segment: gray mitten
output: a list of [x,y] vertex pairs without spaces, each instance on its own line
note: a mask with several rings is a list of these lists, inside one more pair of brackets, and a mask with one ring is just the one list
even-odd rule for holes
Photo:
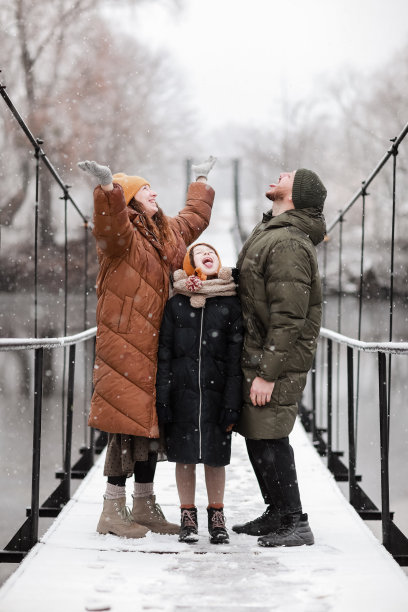
[[214,165],[217,159],[216,157],[210,156],[207,160],[200,164],[191,166],[193,172],[196,178],[198,178],[202,176],[206,178],[207,178],[208,174]]
[[101,165],[94,161],[87,161],[82,161],[77,164],[80,169],[90,174],[98,179],[98,183],[102,185],[109,185],[113,179],[111,171],[108,166]]

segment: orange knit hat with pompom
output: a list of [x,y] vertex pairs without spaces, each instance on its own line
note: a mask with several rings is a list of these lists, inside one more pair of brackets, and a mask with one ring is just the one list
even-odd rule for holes
[[199,268],[195,268],[194,264],[193,253],[193,249],[198,246],[206,246],[210,248],[214,251],[217,256],[219,264],[217,271],[217,274],[221,267],[221,261],[218,253],[215,248],[207,243],[197,243],[190,246],[184,258],[183,263],[183,270],[190,276],[194,275],[199,277],[203,281],[207,279],[207,275]]
[[139,189],[145,185],[150,185],[150,183],[145,179],[139,176],[130,176],[123,173],[117,173],[113,175],[113,182],[120,184],[123,189],[125,198],[126,205],[128,205],[131,199],[135,196]]

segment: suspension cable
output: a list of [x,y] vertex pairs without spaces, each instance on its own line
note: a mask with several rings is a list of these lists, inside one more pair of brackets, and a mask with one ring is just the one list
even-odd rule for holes
[[[362,311],[363,301],[364,279],[364,266],[365,244],[365,223],[366,199],[367,193],[364,181],[362,183],[362,205],[361,228],[360,266],[359,293],[358,325],[358,330],[357,334],[358,340],[361,340],[362,324]],[[355,422],[354,426],[355,432],[355,446],[356,454],[357,456],[358,444],[358,430],[359,408],[360,373],[361,357],[360,352],[358,352],[357,357],[356,390],[355,388]]]
[[399,145],[408,133],[408,122],[401,132],[396,138],[389,150],[384,155],[377,165],[367,178],[363,181],[364,187],[360,188],[352,197],[351,199],[333,221],[327,228],[327,235],[340,222],[346,213],[363,194],[363,190],[367,188],[378,174],[390,157],[395,154],[394,152],[398,150]]

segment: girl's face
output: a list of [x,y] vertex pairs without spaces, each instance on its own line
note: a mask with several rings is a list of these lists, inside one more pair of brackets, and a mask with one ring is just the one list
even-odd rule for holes
[[194,264],[196,268],[200,268],[207,276],[217,275],[219,267],[219,260],[214,250],[210,247],[206,245],[198,245],[193,251]]
[[143,185],[138,191],[135,196],[135,200],[141,205],[147,217],[152,217],[158,210],[158,206],[156,202],[157,193],[152,190],[149,185]]

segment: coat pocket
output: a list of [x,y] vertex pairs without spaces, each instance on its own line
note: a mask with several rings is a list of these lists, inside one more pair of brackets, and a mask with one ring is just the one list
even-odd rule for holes
[[133,304],[133,298],[129,297],[130,296],[125,296],[123,303],[118,325],[118,332],[123,334],[129,332],[130,322],[131,313]]

